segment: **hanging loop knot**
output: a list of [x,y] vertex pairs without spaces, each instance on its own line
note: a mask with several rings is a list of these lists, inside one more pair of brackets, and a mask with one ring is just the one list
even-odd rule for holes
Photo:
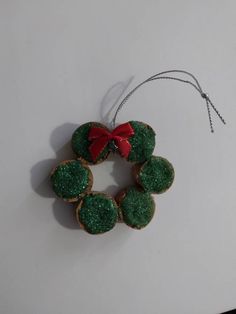
[[119,152],[122,157],[128,157],[129,154],[131,149],[131,145],[129,142],[129,138],[134,135],[134,131],[130,123],[124,123],[126,124],[122,124],[117,127],[111,132],[103,128],[97,127],[92,127],[89,133],[88,139],[92,142],[89,147],[89,150],[91,154],[92,160],[95,162],[98,157],[108,145],[112,142],[116,144],[112,146],[114,147],[115,146]]
[[207,93],[203,92],[202,91],[201,95],[203,99],[209,99],[209,95]]

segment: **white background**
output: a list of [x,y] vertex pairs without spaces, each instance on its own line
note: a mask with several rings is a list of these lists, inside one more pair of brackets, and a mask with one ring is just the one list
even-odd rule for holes
[[[216,314],[236,307],[236,233],[235,132],[236,96],[235,92],[236,54],[236,1],[231,1],[101,0],[97,1],[59,0],[0,0],[0,161],[0,313],[7,314],[160,314]],[[205,103],[194,89],[177,82],[156,82],[145,86],[132,97],[119,116],[118,123],[134,120],[144,121],[152,126],[157,134],[156,154],[166,157],[173,163],[176,173],[174,185],[168,192],[155,198],[158,208],[152,223],[142,231],[135,231],[119,223],[111,232],[98,236],[92,236],[78,229],[73,219],[73,208],[54,197],[48,184],[48,173],[59,161],[72,157],[69,141],[72,133],[77,126],[88,121],[107,121],[107,113],[120,94],[123,87],[129,85],[126,92],[148,76],[160,71],[174,68],[186,69],[195,73],[227,121],[226,127],[213,115],[216,133],[210,134]],[[94,190],[112,192],[123,187],[130,181],[129,168],[121,159],[115,158],[92,168],[95,178]]]

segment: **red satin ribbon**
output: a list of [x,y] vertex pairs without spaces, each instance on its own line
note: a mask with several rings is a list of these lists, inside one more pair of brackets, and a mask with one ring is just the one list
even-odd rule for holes
[[88,139],[92,142],[89,148],[93,161],[96,161],[97,158],[100,154],[105,148],[111,140],[114,140],[122,157],[128,157],[129,154],[131,149],[131,146],[128,140],[129,138],[130,137],[134,135],[134,131],[132,127],[129,123],[125,123],[125,124],[120,125],[117,127],[111,132],[110,132],[105,129],[98,127],[92,127],[89,133],[89,135]]

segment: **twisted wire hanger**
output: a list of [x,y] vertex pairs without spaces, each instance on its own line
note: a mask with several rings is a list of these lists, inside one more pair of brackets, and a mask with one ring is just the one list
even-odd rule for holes
[[[211,108],[213,109],[223,124],[227,124],[226,123],[224,119],[219,112],[211,100],[208,94],[204,92],[199,82],[195,76],[191,73],[187,71],[183,70],[179,70],[178,69],[174,70],[170,70],[161,72],[154,75],[141,82],[126,95],[121,102],[118,107],[111,122],[111,127],[114,128],[116,124],[117,115],[121,110],[130,97],[143,85],[149,82],[157,80],[173,80],[188,84],[195,88],[199,93],[206,103],[207,110],[211,132],[213,133],[214,131],[211,113]],[[183,74],[187,75],[190,79],[183,79],[178,77],[166,75],[168,74],[172,74],[175,73]],[[191,79],[194,81],[189,80]]]

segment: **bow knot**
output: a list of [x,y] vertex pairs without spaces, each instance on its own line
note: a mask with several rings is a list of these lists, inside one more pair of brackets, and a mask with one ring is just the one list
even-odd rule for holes
[[131,143],[130,145],[128,138],[134,135],[134,131],[130,123],[126,123],[121,125],[120,125],[111,132],[103,128],[99,127],[92,127],[89,133],[88,139],[93,142],[91,143],[89,147],[90,154],[91,152],[92,159],[94,163],[100,154],[111,141],[114,141],[117,148],[122,157],[128,157],[129,154],[131,149]]

